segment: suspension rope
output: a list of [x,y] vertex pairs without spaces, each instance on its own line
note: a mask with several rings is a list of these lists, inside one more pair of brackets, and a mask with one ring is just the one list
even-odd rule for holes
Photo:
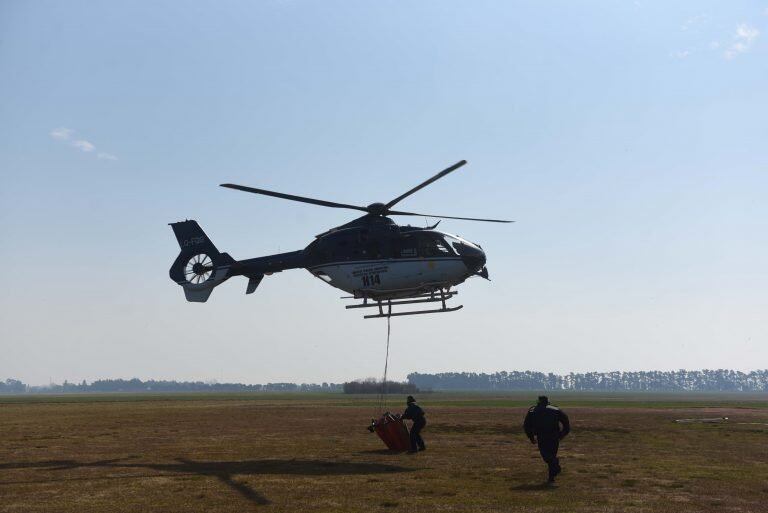
[[379,413],[380,415],[384,413],[384,408],[386,408],[387,397],[387,383],[388,363],[390,340],[391,329],[390,322],[391,317],[387,316],[387,333],[386,352],[384,370],[382,386],[382,391],[379,398]]

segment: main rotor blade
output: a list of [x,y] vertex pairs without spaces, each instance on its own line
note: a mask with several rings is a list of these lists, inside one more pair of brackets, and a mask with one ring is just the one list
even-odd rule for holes
[[457,217],[437,215],[427,214],[422,214],[409,212],[395,211],[389,211],[386,215],[397,215],[416,216],[437,218],[448,219],[467,220],[472,221],[493,222],[500,223],[512,223],[515,221],[505,220],[475,218]]
[[462,160],[445,169],[419,185],[386,204],[387,209],[391,207],[403,199],[443,177],[455,170],[467,164],[467,160]]
[[270,196],[284,199],[334,208],[341,208],[358,210],[368,212],[367,208],[358,206],[345,204],[310,198],[287,194],[260,189],[239,185],[226,183],[219,186],[223,187],[247,192]]

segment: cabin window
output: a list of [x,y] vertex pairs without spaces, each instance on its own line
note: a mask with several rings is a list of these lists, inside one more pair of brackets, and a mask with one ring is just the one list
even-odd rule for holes
[[393,252],[395,256],[402,258],[414,258],[418,256],[417,246],[417,242],[415,238],[409,235],[408,235],[393,239]]
[[383,255],[378,241],[374,240],[366,244],[364,252],[369,258],[376,259],[382,259]]

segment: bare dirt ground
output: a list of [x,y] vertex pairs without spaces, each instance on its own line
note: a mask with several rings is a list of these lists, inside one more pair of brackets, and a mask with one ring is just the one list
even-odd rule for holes
[[[520,398],[473,396],[424,395],[421,402],[429,416],[424,435],[429,450],[415,455],[388,453],[378,438],[364,429],[376,409],[371,399],[321,394],[286,396],[251,395],[155,397],[150,400],[128,396],[0,400],[0,512],[228,512],[257,511],[290,512],[418,511],[503,512],[768,512],[768,411],[765,400],[647,398],[640,400],[569,397],[560,403],[572,418],[573,434],[562,443],[561,454],[564,471],[555,488],[544,487],[545,465],[520,430],[525,408]],[[676,424],[673,419],[728,416],[724,424]]]

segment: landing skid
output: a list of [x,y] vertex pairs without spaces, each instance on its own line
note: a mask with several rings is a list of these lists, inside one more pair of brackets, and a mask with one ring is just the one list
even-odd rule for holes
[[[381,318],[386,318],[398,316],[451,312],[461,309],[464,305],[459,305],[455,307],[447,307],[446,302],[459,293],[458,292],[441,289],[440,291],[417,295],[410,298],[399,300],[376,300],[367,298],[363,298],[363,302],[359,304],[349,305],[345,306],[346,309],[365,308],[378,308],[378,314],[364,315],[364,319]],[[420,304],[423,303],[441,303],[441,308],[422,310],[398,312],[392,312],[393,306],[412,304]],[[352,299],[349,296],[342,299]]]

